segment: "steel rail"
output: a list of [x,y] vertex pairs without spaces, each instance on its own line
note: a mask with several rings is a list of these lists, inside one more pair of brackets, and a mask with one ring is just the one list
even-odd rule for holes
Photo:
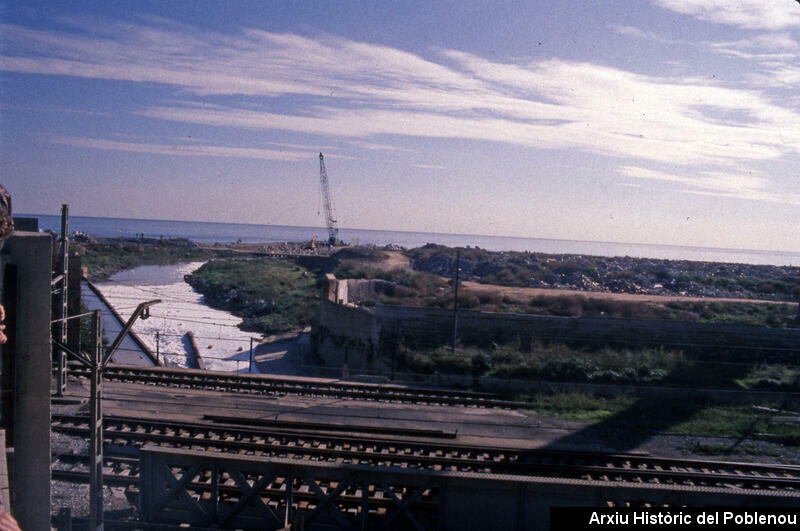
[[[272,456],[401,467],[533,475],[614,481],[760,489],[778,489],[800,492],[800,467],[788,465],[773,465],[659,458],[621,454],[601,454],[513,449],[354,437],[321,436],[313,433],[277,433],[270,431],[204,425],[118,418],[107,420],[103,436],[113,444],[123,443],[128,446],[152,442],[171,446],[226,450]],[[55,416],[53,430],[84,436],[89,432],[81,417]]]
[[[526,403],[503,400],[492,394],[475,392],[402,386],[395,384],[369,384],[365,383],[317,380],[298,378],[257,375],[229,375],[192,369],[154,368],[109,365],[104,371],[104,379],[111,381],[141,383],[186,388],[195,388],[237,393],[280,395],[288,394],[332,397],[348,399],[397,402],[420,404],[453,405],[492,408],[515,409],[528,408]],[[88,376],[83,368],[70,371],[73,376]]]

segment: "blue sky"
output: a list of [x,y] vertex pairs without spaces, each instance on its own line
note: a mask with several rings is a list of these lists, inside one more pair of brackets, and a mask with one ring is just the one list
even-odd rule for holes
[[674,0],[594,2],[327,2],[108,1],[0,2],[0,158],[3,184],[12,192],[16,212],[57,213],[61,203],[69,203],[73,214],[81,215],[320,226],[317,152],[324,152],[339,224],[346,227],[800,251],[800,4],[793,0]]

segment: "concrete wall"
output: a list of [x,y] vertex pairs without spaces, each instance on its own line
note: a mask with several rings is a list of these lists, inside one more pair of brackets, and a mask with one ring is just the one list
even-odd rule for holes
[[[783,329],[733,324],[718,324],[675,321],[545,316],[469,311],[458,311],[459,340],[468,343],[486,344],[519,341],[524,344],[534,339],[579,344],[633,347],[662,346],[689,351],[724,352],[725,358],[790,360],[797,361],[800,357],[800,329]],[[452,329],[453,312],[448,310],[378,305],[374,310],[383,327],[447,341]]]
[[379,279],[348,279],[342,282],[347,282],[347,293],[348,297],[345,301],[350,303],[359,304],[371,299],[374,300],[380,295],[390,295],[394,294],[396,285],[394,283]]
[[[23,530],[44,530],[50,528],[50,429],[51,305],[51,238],[49,234],[16,232],[5,244],[2,257],[4,274],[9,267],[16,269],[17,280],[16,285],[17,295],[14,309],[16,326],[12,348],[15,357],[13,461],[10,465],[12,478],[11,501],[13,512]],[[6,306],[15,302],[6,300]]]
[[[516,341],[524,351],[533,341],[560,342],[581,346],[654,347],[659,346],[679,350],[702,353],[705,359],[800,362],[800,328],[783,329],[733,324],[716,324],[678,321],[546,316],[471,311],[463,310],[458,312],[458,340],[464,343],[489,346],[493,342],[500,344]],[[452,339],[453,311],[444,309],[378,305],[373,309],[345,306],[331,301],[341,300],[337,289],[346,282],[329,275],[328,300],[321,305],[318,327],[328,336],[319,344],[318,351],[327,365],[340,365],[343,355],[340,347],[349,343],[358,346],[367,341],[371,342],[368,349],[354,349],[349,355],[348,363],[350,367],[374,368],[375,353],[386,354],[402,342],[412,348],[448,344]],[[363,282],[347,288],[351,291],[375,288]]]
[[369,310],[334,303],[328,300],[323,300],[320,305],[319,322],[314,331],[317,344],[317,350],[328,366],[341,367],[347,359],[348,368],[366,369],[371,366],[380,343],[380,323]]

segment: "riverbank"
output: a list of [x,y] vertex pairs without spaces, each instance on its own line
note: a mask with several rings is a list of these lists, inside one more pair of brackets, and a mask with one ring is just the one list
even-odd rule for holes
[[240,329],[265,334],[275,334],[301,330],[309,326],[317,311],[320,298],[320,272],[308,269],[290,260],[271,258],[266,260],[250,260],[230,259],[210,261],[185,277],[186,282],[205,296],[205,301],[212,307],[227,311],[242,318]]
[[324,247],[311,248],[310,242],[279,242],[255,244],[243,243],[219,244],[201,244],[185,238],[161,238],[91,237],[82,236],[71,241],[71,251],[80,254],[88,279],[95,281],[104,280],[119,272],[140,266],[151,265],[165,265],[208,260],[212,258],[237,257],[252,257],[277,254],[324,256],[330,251]]
[[139,302],[161,298],[161,303],[151,306],[149,319],[139,319],[132,328],[136,333],[165,366],[186,367],[196,366],[186,333],[192,332],[206,369],[242,372],[251,371],[249,360],[251,343],[257,347],[262,340],[259,335],[242,331],[239,327],[240,318],[224,311],[217,310],[205,304],[204,297],[184,281],[184,276],[198,269],[204,262],[191,262],[182,264],[141,266],[121,272],[96,285],[124,319],[128,318]]

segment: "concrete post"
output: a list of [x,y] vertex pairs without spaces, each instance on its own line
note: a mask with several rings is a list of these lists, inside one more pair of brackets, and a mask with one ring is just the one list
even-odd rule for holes
[[90,469],[90,531],[103,531],[103,444],[102,379],[103,363],[102,334],[102,320],[100,310],[94,310],[92,318],[92,334],[94,346],[91,360],[93,364],[90,379],[90,439],[89,443]]
[[[71,253],[68,263],[68,316],[76,315],[81,313],[81,293],[82,263],[81,256],[76,253]],[[73,319],[67,322],[67,346],[75,352],[79,352],[80,348],[80,319]]]
[[[59,289],[57,297],[57,318],[61,320],[56,325],[54,333],[63,344],[67,344],[67,324],[64,320],[68,315],[68,278],[69,270],[68,265],[69,259],[68,246],[69,242],[68,231],[68,205],[62,205],[59,259],[57,271],[62,277],[58,285]],[[67,377],[67,355],[65,351],[58,349],[57,354],[57,372],[56,395],[60,397],[66,391]]]
[[4,265],[17,266],[17,288],[15,344],[15,400],[13,444],[14,448],[12,498],[13,513],[23,530],[50,530],[50,377],[51,355],[51,278],[52,250],[50,234],[17,232],[6,242]]

